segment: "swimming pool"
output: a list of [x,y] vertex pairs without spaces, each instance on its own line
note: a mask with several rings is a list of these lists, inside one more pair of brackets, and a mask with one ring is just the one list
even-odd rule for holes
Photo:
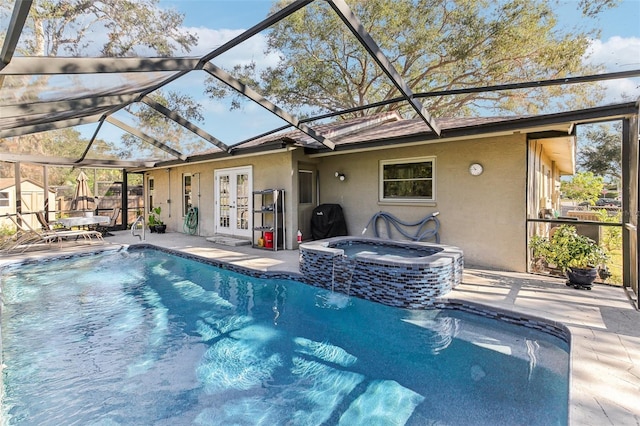
[[254,425],[385,424],[563,425],[567,423],[568,381],[568,349],[565,341],[539,331],[454,310],[408,311],[338,294],[290,280],[255,278],[153,250],[135,250],[70,258],[46,264],[6,268],[2,273],[3,306],[1,319],[4,393],[1,408],[5,424],[249,424]]

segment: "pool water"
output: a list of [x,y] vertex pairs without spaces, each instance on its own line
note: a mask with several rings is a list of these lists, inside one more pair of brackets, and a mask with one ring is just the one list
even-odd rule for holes
[[365,242],[353,241],[344,241],[329,245],[329,247],[343,250],[345,256],[352,258],[359,254],[393,255],[408,258],[424,257],[432,255],[439,250],[435,248],[424,248],[418,249],[399,246],[387,243],[388,244],[377,244]]
[[408,311],[340,295],[289,280],[252,278],[153,250],[136,250],[82,257],[5,269],[1,278],[3,302],[1,318],[3,370],[2,421],[5,425],[39,424],[125,425],[374,425],[563,425],[567,423],[568,383],[568,350],[564,341],[535,330],[453,310]]

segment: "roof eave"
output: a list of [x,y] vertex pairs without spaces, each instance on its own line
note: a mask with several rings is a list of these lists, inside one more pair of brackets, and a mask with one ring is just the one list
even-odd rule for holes
[[363,142],[344,143],[336,146],[334,150],[330,150],[322,148],[305,147],[305,154],[325,154],[364,149],[380,148],[392,145],[433,141],[442,142],[449,140],[496,134],[504,134],[518,132],[535,132],[545,128],[549,130],[550,126],[565,126],[568,135],[576,124],[594,123],[619,119],[629,116],[638,114],[638,106],[636,101],[626,103],[603,106],[580,110],[528,117],[520,117],[504,121],[479,124],[465,127],[443,130],[440,136],[430,132],[422,132],[409,135],[385,138],[373,139]]

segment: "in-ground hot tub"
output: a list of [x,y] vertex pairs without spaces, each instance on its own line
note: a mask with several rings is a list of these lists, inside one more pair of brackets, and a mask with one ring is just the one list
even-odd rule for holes
[[323,288],[397,307],[416,309],[432,307],[440,296],[445,295],[461,282],[463,266],[463,253],[459,248],[447,245],[419,242],[357,237],[337,237],[300,244],[299,268],[308,283]]

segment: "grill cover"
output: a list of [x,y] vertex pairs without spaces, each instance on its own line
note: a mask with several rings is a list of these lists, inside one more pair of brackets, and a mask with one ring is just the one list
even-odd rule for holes
[[344,236],[348,235],[347,228],[342,209],[339,204],[322,204],[313,209],[311,220],[311,234],[314,240],[323,239],[338,236]]

